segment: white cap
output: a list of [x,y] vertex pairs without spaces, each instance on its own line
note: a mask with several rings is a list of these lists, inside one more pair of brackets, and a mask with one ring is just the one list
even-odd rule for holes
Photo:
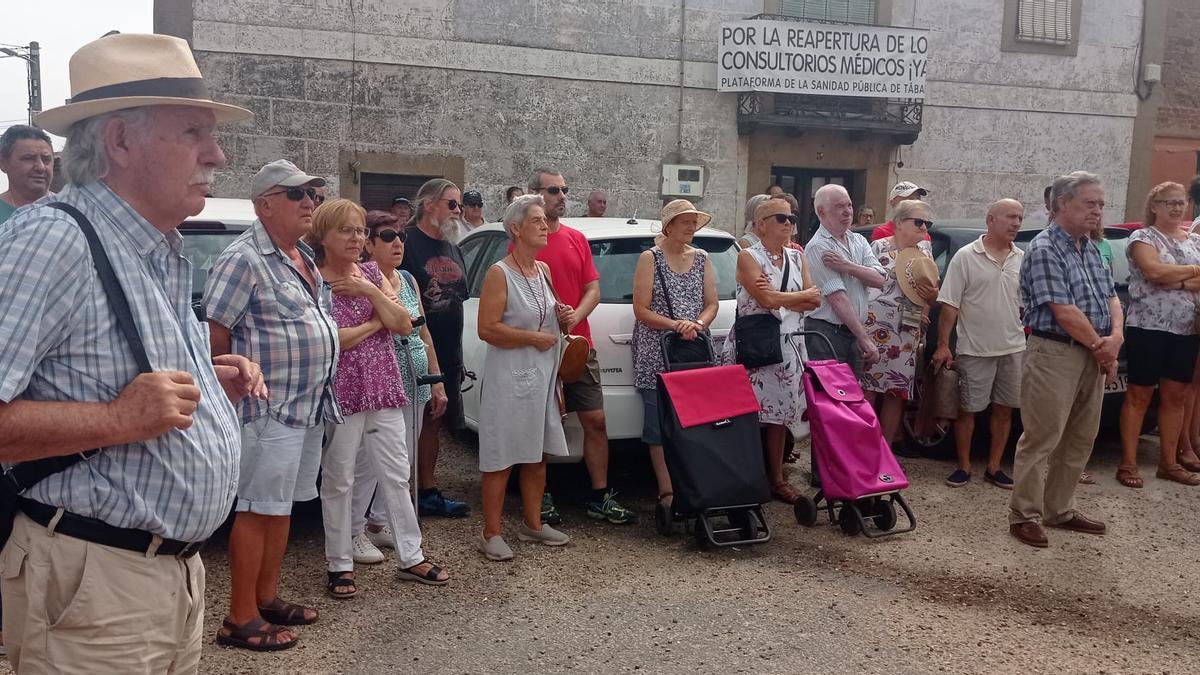
[[918,193],[922,196],[928,195],[928,190],[912,182],[902,181],[893,187],[890,194],[889,201],[897,197],[909,198]]
[[296,187],[310,184],[317,188],[327,184],[323,178],[306,174],[289,161],[281,159],[266,164],[256,173],[251,182],[250,199],[255,199],[277,186],[286,187]]

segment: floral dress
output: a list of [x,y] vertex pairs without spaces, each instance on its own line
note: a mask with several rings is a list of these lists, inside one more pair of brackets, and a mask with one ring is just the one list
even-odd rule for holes
[[[411,355],[417,378],[429,374],[429,361],[425,342],[421,338],[419,329],[415,329],[409,336],[392,335],[402,382],[411,400],[411,386],[415,381],[414,374],[409,372],[407,351]],[[397,271],[401,284],[397,295],[415,322],[421,315],[419,299],[414,287],[415,281],[407,271]],[[418,410],[422,410],[431,397],[431,385],[419,385],[417,393]]]
[[[880,360],[865,370],[861,382],[864,390],[891,394],[902,399],[912,399],[916,372],[917,351],[923,332],[921,321],[922,310],[904,295],[897,281],[895,263],[898,252],[894,237],[885,237],[872,243],[872,249],[887,274],[883,288],[870,290],[867,319],[865,325],[866,332],[879,347]],[[921,241],[918,245],[919,251],[932,258],[930,241]]]
[[[769,310],[762,307],[747,290],[739,285],[736,303],[736,316],[771,313],[781,320],[780,331],[781,335],[783,362],[775,365],[746,369],[760,404],[760,423],[790,426],[798,421],[804,407],[801,379],[802,370],[803,340],[788,337],[792,333],[803,329],[803,313],[787,309]],[[802,274],[804,263],[803,255],[797,250],[784,247],[783,252],[790,267],[788,284],[784,291],[791,292],[803,290]],[[783,280],[783,268],[777,267],[770,261],[767,251],[760,242],[746,249],[767,273],[773,285],[778,289]],[[736,363],[736,334],[732,330],[724,348],[724,363]]]
[[1126,254],[1130,261],[1128,290],[1130,299],[1125,325],[1142,329],[1167,332],[1179,335],[1195,335],[1196,308],[1197,294],[1191,291],[1160,287],[1150,282],[1132,259],[1133,244],[1139,242],[1153,246],[1162,263],[1176,265],[1200,265],[1200,236],[1191,233],[1185,240],[1172,239],[1151,227],[1137,230],[1130,236]]
[[[651,310],[665,317],[688,320],[697,320],[704,306],[703,289],[706,254],[702,249],[695,249],[691,267],[683,274],[675,273],[666,262],[662,250],[657,247],[651,249],[656,270],[654,278],[651,303]],[[662,336],[670,331],[659,329],[653,329],[640,322],[635,322],[632,343],[634,363],[634,384],[637,389],[655,390],[657,385],[656,376],[665,370],[661,345]],[[674,313],[673,318],[669,308],[661,279],[665,279]]]

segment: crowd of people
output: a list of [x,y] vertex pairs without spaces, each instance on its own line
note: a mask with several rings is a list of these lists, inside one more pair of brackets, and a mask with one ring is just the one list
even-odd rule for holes
[[[212,101],[200,86],[177,88],[173,81],[203,82],[186,42],[161,35],[109,35],[82,48],[72,60],[73,101],[38,117],[43,129],[65,136],[66,189],[49,195],[54,164],[50,138],[38,127],[14,126],[0,138],[0,166],[11,182],[0,200],[0,372],[0,461],[50,468],[22,489],[0,567],[9,660],[20,670],[49,671],[67,660],[103,671],[194,672],[200,658],[205,572],[196,552],[233,511],[229,543],[230,599],[216,642],[261,652],[293,647],[320,611],[280,598],[279,579],[294,502],[321,498],[328,595],[342,601],[360,593],[354,565],[379,563],[394,549],[400,580],[441,587],[452,573],[424,555],[420,516],[468,517],[470,506],[438,488],[440,430],[462,424],[464,265],[457,238],[483,223],[483,195],[437,177],[382,212],[325,193],[326,181],[281,158],[260,168],[249,185],[257,220],[217,258],[203,291],[204,324],[191,313],[191,273],[176,226],[199,211],[224,157],[215,137],[219,124],[251,117],[248,110]],[[1012,491],[1008,516],[1011,536],[1034,547],[1049,545],[1044,526],[1102,535],[1106,526],[1079,511],[1073,498],[1097,434],[1104,384],[1113,380],[1124,345],[1130,383],[1121,414],[1123,457],[1115,479],[1138,489],[1137,444],[1153,392],[1158,389],[1159,479],[1200,486],[1197,295],[1200,290],[1200,236],[1181,224],[1200,187],[1163,182],[1147,195],[1145,225],[1131,236],[1128,315],[1117,296],[1102,237],[1104,186],[1096,175],[1077,170],[1056,178],[1045,194],[1049,225],[1023,251],[1013,243],[1025,217],[1021,201],[1003,198],[990,205],[981,237],[955,254],[941,280],[929,240],[935,217],[925,187],[902,181],[890,192],[890,218],[867,239],[852,228],[875,221],[840,185],[825,185],[812,196],[819,225],[803,248],[796,240],[798,203],[779,189],[749,198],[738,243],[736,325],[715,359],[737,363],[739,334],[758,317],[778,322],[781,360],[746,368],[759,402],[771,496],[789,504],[801,498],[784,471],[788,432],[805,409],[800,376],[806,359],[848,363],[877,407],[883,436],[903,454],[902,408],[916,396],[925,342],[936,339],[933,366],[958,372],[957,465],[946,483],[967,484],[975,415],[991,407],[991,440],[984,480]],[[511,560],[503,515],[506,486],[515,467],[521,494],[516,540],[555,547],[571,542],[546,482],[546,457],[568,453],[562,417],[578,414],[590,487],[585,514],[616,526],[637,521],[610,484],[603,388],[588,319],[600,300],[599,276],[585,235],[563,223],[569,188],[562,172],[545,166],[504,194],[508,254],[485,271],[477,330],[487,349],[483,367],[479,445],[481,528],[475,545],[488,561]],[[703,343],[719,309],[714,262],[692,240],[713,218],[685,199],[663,205],[659,237],[638,259],[632,290],[634,383],[644,404],[643,431],[662,503],[673,498],[657,410],[656,376],[664,370],[663,336]],[[1024,411],[1011,479],[999,466],[1015,409]],[[588,196],[588,216],[604,216],[608,197],[597,191]],[[577,350],[579,374],[566,379],[562,353]],[[86,597],[73,591],[93,579]]]

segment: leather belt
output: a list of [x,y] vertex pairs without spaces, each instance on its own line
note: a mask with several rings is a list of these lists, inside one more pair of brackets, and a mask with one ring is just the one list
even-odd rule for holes
[[1087,347],[1079,342],[1068,336],[1046,331],[1038,330],[1031,330],[1031,335],[1037,337],[1062,343],[1074,346]]
[[[53,532],[90,542],[145,554],[149,557],[156,556],[172,556],[186,559],[197,554],[206,542],[187,542],[163,538],[142,530],[115,527],[99,520],[74,514],[63,510],[53,528]],[[20,497],[18,504],[22,512],[39,525],[49,527],[59,512],[58,508]]]

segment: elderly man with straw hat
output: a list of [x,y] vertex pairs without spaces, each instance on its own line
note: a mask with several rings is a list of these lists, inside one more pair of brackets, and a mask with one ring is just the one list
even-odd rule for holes
[[177,224],[203,209],[205,194],[225,159],[214,134],[217,123],[249,118],[250,111],[212,101],[186,42],[159,35],[113,34],[83,46],[70,60],[72,103],[39,114],[37,124],[67,138],[62,161],[69,185],[50,203],[24,210],[0,227],[0,439],[0,461],[18,464],[6,477],[22,491],[11,534],[0,556],[8,655],[17,672],[61,672],[68,669],[129,673],[196,672],[200,656],[204,601],[204,569],[197,552],[229,514],[238,478],[239,426],[233,400],[268,396],[258,368],[242,356],[210,358],[207,329],[191,313],[191,267],[182,254]]

